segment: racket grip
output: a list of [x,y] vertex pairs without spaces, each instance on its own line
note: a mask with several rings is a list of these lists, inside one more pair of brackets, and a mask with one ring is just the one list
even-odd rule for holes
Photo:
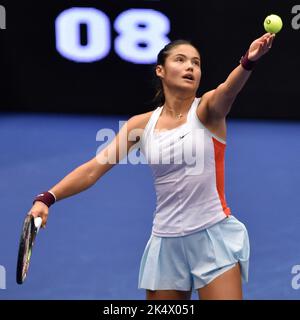
[[42,218],[40,217],[36,217],[35,219],[34,217],[34,222],[36,229],[37,227],[37,232],[38,232],[41,226],[42,222]]

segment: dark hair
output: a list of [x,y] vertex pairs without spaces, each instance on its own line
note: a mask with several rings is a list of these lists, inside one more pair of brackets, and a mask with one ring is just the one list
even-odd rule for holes
[[[158,53],[157,60],[155,67],[158,65],[160,65],[164,66],[166,60],[169,55],[171,50],[177,46],[186,44],[192,46],[199,52],[197,48],[189,41],[180,39],[181,40],[176,40],[169,43]],[[165,98],[161,79],[156,76],[155,81],[156,79],[156,85],[155,83],[156,90],[155,97],[154,95],[153,101],[156,105],[161,106],[165,103]]]

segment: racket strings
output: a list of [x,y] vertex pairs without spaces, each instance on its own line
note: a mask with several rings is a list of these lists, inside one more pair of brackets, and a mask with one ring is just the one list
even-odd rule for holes
[[24,222],[24,226],[22,238],[22,250],[21,254],[23,255],[21,261],[20,259],[21,265],[19,265],[19,266],[21,273],[21,283],[25,280],[29,267],[31,255],[32,253],[32,248],[36,231],[36,230],[33,219],[31,219],[29,223]]

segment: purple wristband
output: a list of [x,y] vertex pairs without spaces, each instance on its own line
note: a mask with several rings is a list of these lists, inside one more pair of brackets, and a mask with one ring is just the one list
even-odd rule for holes
[[54,204],[56,200],[54,195],[51,193],[47,191],[37,195],[34,200],[33,203],[33,205],[36,201],[40,201],[42,202],[49,207],[53,204]]
[[249,51],[248,50],[242,58],[241,57],[240,63],[245,70],[249,71],[253,70],[254,66],[256,65],[256,61],[252,61],[248,59],[248,55]]

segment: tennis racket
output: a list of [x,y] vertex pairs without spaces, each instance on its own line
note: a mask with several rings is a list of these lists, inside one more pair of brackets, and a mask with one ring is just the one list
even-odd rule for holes
[[16,282],[22,285],[25,280],[27,275],[33,248],[35,238],[41,226],[42,220],[40,217],[35,218],[31,215],[27,215],[24,221],[21,235],[19,243],[18,259],[17,263]]

